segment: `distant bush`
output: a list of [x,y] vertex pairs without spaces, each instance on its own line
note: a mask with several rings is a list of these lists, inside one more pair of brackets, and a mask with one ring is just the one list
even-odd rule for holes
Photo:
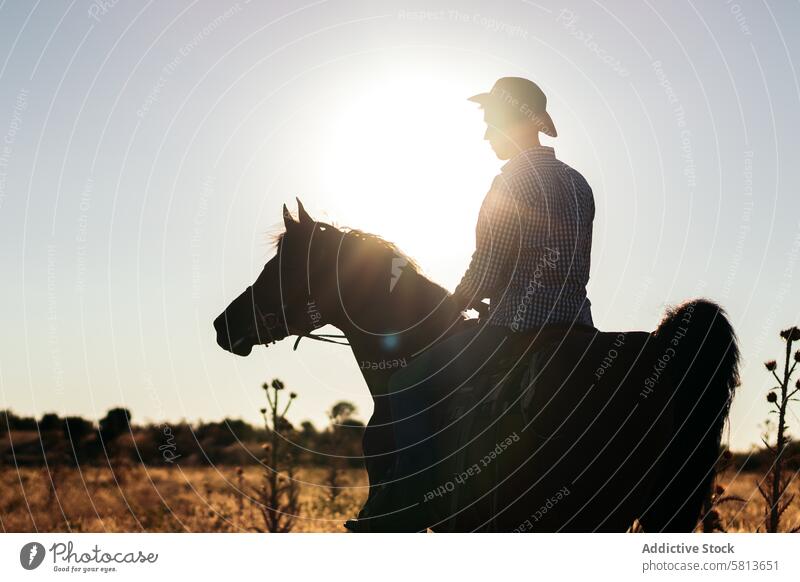
[[[190,466],[228,465],[233,466],[258,464],[262,444],[268,439],[268,431],[240,419],[226,418],[220,421],[191,423],[185,422],[138,425],[134,423],[131,411],[123,407],[114,407],[95,423],[79,416],[60,417],[54,413],[47,413],[38,418],[17,416],[12,410],[0,410],[0,434],[12,433],[12,438],[0,439],[0,464],[19,464],[25,466],[43,466],[46,458],[49,464],[77,464],[108,465],[108,457],[156,466],[179,464]],[[306,420],[295,427],[286,419],[280,419],[278,430],[294,443],[292,449],[298,465],[326,467],[331,454],[341,457],[344,465],[354,468],[362,467],[361,446],[364,424],[355,417],[356,407],[346,402],[338,402],[330,411],[331,424],[322,431]]]

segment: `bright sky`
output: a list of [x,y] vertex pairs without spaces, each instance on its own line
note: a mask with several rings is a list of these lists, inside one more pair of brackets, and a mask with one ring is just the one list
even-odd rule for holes
[[482,115],[465,97],[489,89],[498,76],[523,75],[542,85],[560,135],[550,143],[559,157],[584,173],[594,190],[597,205],[590,290],[596,326],[609,330],[654,328],[665,306],[702,293],[728,308],[744,352],[744,381],[734,405],[729,441],[741,450],[758,441],[770,381],[760,362],[780,356],[779,329],[800,323],[800,165],[800,88],[796,72],[800,41],[789,25],[800,20],[800,4],[751,1],[685,2],[451,2],[322,2],[117,2],[0,0],[0,259],[3,271],[0,348],[0,405],[28,415],[51,411],[97,418],[113,405],[128,405],[138,421],[240,417],[256,422],[263,380],[277,376],[300,394],[290,418],[324,422],[324,410],[338,399],[354,400],[366,420],[372,407],[356,363],[344,348],[306,343],[293,353],[289,342],[239,358],[218,349],[210,322],[255,277],[272,252],[264,235],[280,225],[280,205],[300,194],[309,210],[321,217],[379,233],[401,245],[436,280],[453,289],[469,261],[478,206],[500,165],[483,139]]

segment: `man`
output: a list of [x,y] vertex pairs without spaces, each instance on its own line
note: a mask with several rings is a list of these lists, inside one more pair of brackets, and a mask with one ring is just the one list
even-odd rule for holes
[[[462,310],[473,306],[483,312],[479,324],[452,336],[413,359],[409,366],[393,375],[389,389],[398,459],[394,472],[387,476],[365,507],[358,522],[348,521],[347,528],[363,531],[422,531],[429,524],[422,509],[424,492],[435,487],[424,476],[436,463],[431,439],[437,431],[430,419],[447,404],[452,394],[493,361],[510,334],[532,331],[550,324],[594,326],[585,287],[589,278],[592,226],[595,211],[592,190],[581,174],[556,158],[552,147],[540,145],[539,132],[555,138],[558,133],[546,109],[546,96],[536,84],[524,78],[509,77],[498,79],[491,91],[469,98],[482,106],[487,127],[485,136],[498,158],[507,161],[492,184],[480,210],[476,232],[476,248],[467,271],[452,296]],[[483,298],[491,300],[488,316],[484,317]]]

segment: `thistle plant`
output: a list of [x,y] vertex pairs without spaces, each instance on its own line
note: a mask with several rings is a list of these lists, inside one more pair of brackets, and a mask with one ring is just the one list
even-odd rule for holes
[[[800,350],[793,351],[793,343],[800,340],[800,329],[792,327],[779,333],[785,344],[785,352],[782,372],[779,376],[777,360],[765,361],[766,370],[777,380],[777,385],[771,388],[767,395],[767,400],[771,407],[770,414],[777,414],[776,439],[774,445],[770,444],[769,438],[771,423],[767,422],[767,428],[762,440],[768,450],[772,455],[772,462],[768,473],[763,482],[758,485],[758,489],[766,504],[764,525],[767,532],[780,532],[781,517],[793,501],[794,495],[786,495],[794,475],[788,472],[786,465],[788,460],[788,448],[791,441],[786,420],[789,403],[799,400],[795,397],[800,391],[800,378],[791,386],[792,377],[800,360]],[[794,528],[793,532],[800,530],[799,526]]]
[[721,455],[716,467],[714,482],[714,486],[704,501],[702,510],[701,529],[702,533],[727,532],[727,527],[723,519],[720,511],[723,505],[731,503],[737,503],[746,504],[748,501],[741,497],[727,493],[727,489],[719,482],[720,478],[731,465],[733,457],[730,451],[726,449]]
[[[281,408],[281,394],[285,389],[283,382],[274,378],[271,383],[262,384],[268,406],[260,410],[268,437],[268,442],[262,445],[265,455],[262,461],[263,472],[260,485],[250,487],[253,496],[246,497],[256,506],[264,521],[265,531],[276,533],[284,533],[292,530],[299,513],[299,487],[294,477],[294,461],[290,453],[284,453],[283,435],[291,429],[291,425],[285,417],[297,394],[293,392],[289,393],[285,403]],[[239,477],[243,483],[245,478],[240,472]]]

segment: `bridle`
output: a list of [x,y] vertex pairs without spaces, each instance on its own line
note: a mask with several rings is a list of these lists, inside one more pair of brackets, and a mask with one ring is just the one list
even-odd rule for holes
[[[263,344],[268,347],[268,346],[288,337],[289,334],[278,337],[272,334],[272,330],[280,326],[287,332],[289,331],[285,319],[273,313],[264,314],[257,302],[253,301],[255,312],[263,329],[269,334],[269,341]],[[311,331],[298,335],[293,347],[293,351],[297,350],[300,340],[306,338],[338,345],[350,346],[349,342],[336,340],[346,340],[345,334],[315,334]],[[309,295],[308,302],[314,302],[313,298]]]
[[[284,321],[274,313],[264,314],[257,302],[253,301],[254,309],[260,323],[260,327],[269,335],[269,340],[262,345],[268,346],[288,336],[285,336],[276,338],[271,331],[283,323],[283,329],[288,330]],[[259,336],[259,330],[257,325],[256,332]]]

